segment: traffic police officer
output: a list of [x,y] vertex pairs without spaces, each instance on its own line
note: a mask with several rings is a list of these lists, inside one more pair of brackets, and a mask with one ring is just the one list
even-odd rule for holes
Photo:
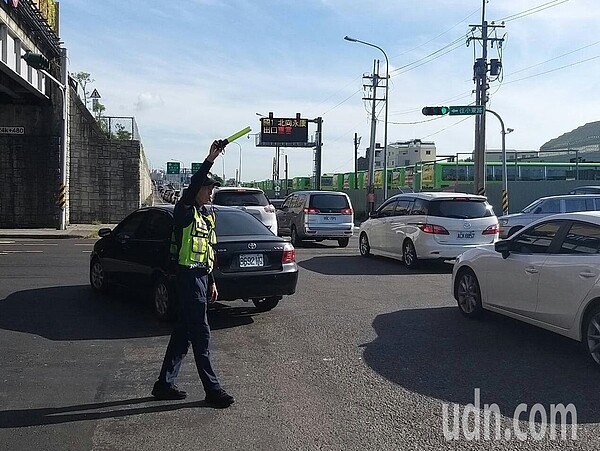
[[210,328],[207,319],[207,303],[217,299],[218,293],[212,273],[214,258],[213,246],[216,242],[214,213],[208,211],[206,205],[211,201],[213,189],[220,184],[207,175],[217,156],[221,153],[227,143],[221,141],[214,141],[207,157],[196,173],[192,176],[190,184],[174,208],[174,241],[177,246],[178,269],[177,280],[180,308],[178,318],[170,339],[159,376],[151,392],[155,398],[163,400],[183,399],[187,396],[186,392],[177,388],[175,381],[191,343],[198,372],[206,394],[205,402],[215,407],[227,407],[234,402],[234,398],[221,388],[219,381],[213,370],[209,352]]

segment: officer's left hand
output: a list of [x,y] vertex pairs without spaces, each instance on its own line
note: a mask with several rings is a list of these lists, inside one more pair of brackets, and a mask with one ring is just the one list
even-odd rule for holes
[[216,283],[212,283],[209,287],[209,303],[213,303],[217,300],[218,296],[218,289],[217,291]]

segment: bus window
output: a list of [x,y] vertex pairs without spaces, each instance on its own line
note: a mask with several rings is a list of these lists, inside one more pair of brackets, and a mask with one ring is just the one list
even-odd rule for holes
[[519,180],[524,181],[537,181],[544,180],[544,166],[519,166],[520,174]]
[[456,165],[448,166],[444,165],[440,168],[442,169],[441,178],[442,182],[447,181],[455,181],[456,179]]

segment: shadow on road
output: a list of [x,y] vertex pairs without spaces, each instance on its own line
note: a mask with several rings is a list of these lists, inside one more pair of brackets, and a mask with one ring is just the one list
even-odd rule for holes
[[452,274],[452,265],[436,262],[422,262],[419,268],[415,270],[410,270],[405,267],[401,261],[389,258],[377,256],[366,258],[359,255],[341,255],[337,256],[329,255],[324,256],[318,256],[298,262],[298,265],[304,269],[326,275],[404,275],[409,276],[423,274]]
[[[80,421],[97,420],[109,418],[116,418],[149,413],[172,411],[187,408],[194,408],[209,407],[204,401],[182,402],[174,403],[170,401],[164,403],[152,397],[145,397],[116,401],[86,404],[54,408],[25,409],[0,411],[0,429],[7,428],[15,428],[44,425],[52,425]],[[117,407],[144,404],[142,403],[153,403],[145,406],[113,409]],[[88,412],[91,410],[98,410],[95,412]]]
[[[76,286],[52,287],[20,291],[12,294],[0,301],[0,329],[22,332],[41,336],[51,340],[79,340],[136,338],[169,335],[173,324],[158,321],[152,314],[144,296],[133,293],[124,293],[108,296],[97,294],[87,285]],[[253,309],[244,307],[223,307],[209,311],[209,321],[213,330],[235,327],[252,323]]]
[[511,416],[520,403],[526,403],[529,407],[540,402],[548,412],[551,404],[573,403],[577,410],[577,422],[582,423],[600,423],[600,392],[596,389],[599,373],[588,360],[578,343],[544,330],[498,315],[488,313],[482,321],[465,319],[454,306],[437,308],[405,310],[377,316],[373,323],[378,338],[364,346],[364,361],[375,371],[391,381],[411,391],[449,402],[463,404],[474,403],[474,388],[480,388],[481,405],[496,403],[504,415]]

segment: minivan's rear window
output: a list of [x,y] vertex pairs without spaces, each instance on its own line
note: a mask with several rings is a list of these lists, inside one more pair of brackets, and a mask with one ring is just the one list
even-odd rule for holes
[[342,209],[350,208],[347,197],[345,195],[333,194],[315,194],[310,197],[310,202],[309,207],[312,208],[317,209],[321,212],[326,213],[340,213]]
[[267,206],[269,203],[264,193],[253,191],[216,191],[214,195],[213,203],[217,205],[230,206]]
[[488,217],[493,215],[493,209],[486,201],[473,199],[464,200],[446,199],[448,200],[431,201],[429,205],[429,215],[432,216],[461,219],[470,219]]

